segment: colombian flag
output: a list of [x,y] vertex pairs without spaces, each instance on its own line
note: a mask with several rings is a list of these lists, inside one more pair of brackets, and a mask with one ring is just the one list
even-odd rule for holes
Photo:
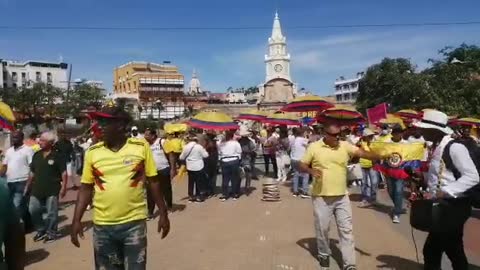
[[10,130],[14,130],[14,125],[15,117],[12,110],[11,109],[6,103],[0,101],[0,128],[5,128]]
[[386,176],[398,179],[406,179],[410,176],[403,170],[407,167],[410,167],[414,170],[420,170],[422,166],[421,160],[423,159],[425,151],[425,145],[422,143],[405,143],[383,142],[372,142],[370,146],[370,150],[383,156],[389,156],[389,158],[381,162],[373,167],[377,170],[381,172]]

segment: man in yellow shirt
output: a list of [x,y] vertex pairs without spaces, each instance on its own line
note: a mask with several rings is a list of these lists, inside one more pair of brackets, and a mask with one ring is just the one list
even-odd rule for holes
[[344,141],[340,141],[341,131],[340,127],[335,125],[330,125],[325,128],[325,135],[323,139],[309,145],[305,154],[300,163],[300,170],[309,173],[314,177],[312,193],[313,202],[318,253],[321,269],[328,269],[329,265],[329,259],[331,252],[329,245],[329,227],[332,216],[334,216],[338,229],[343,260],[343,270],[355,270],[355,253],[353,233],[351,204],[348,196],[347,185],[347,168],[348,162],[351,157],[356,157],[373,160],[382,159],[378,155],[368,152],[349,143]]
[[103,141],[92,146],[86,152],[81,184],[72,225],[71,240],[74,245],[79,247],[78,235],[83,238],[81,219],[88,205],[93,197],[93,218],[94,226],[93,230],[95,265],[96,269],[146,269],[146,255],[147,235],[146,230],[147,208],[145,197],[145,187],[149,189],[160,212],[160,217],[158,223],[158,233],[163,231],[162,239],[168,234],[170,227],[167,211],[164,200],[157,177],[157,172],[153,156],[148,143],[144,139],[127,138],[127,127],[131,121],[129,114],[122,109],[115,107],[109,107],[104,112],[96,113],[94,116],[103,130]]

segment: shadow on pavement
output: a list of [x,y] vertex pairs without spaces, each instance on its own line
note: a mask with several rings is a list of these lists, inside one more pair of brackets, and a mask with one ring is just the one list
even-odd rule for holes
[[[57,236],[58,234],[58,239],[60,239],[70,235],[71,231],[71,224],[68,224],[59,229]],[[83,221],[82,224],[83,231],[85,232],[92,228],[93,226],[93,222],[91,221]]]
[[[304,238],[296,242],[298,246],[299,246],[308,251],[314,258],[318,260],[318,254],[316,240],[315,238]],[[330,241],[330,245],[331,251],[332,252],[331,257],[336,261],[339,266],[343,265],[341,252],[339,248],[338,247],[339,241],[335,239],[331,239]],[[371,256],[371,254],[364,251],[358,248],[354,249],[361,254],[363,256]]]
[[350,200],[354,202],[361,202],[362,200],[362,195],[357,193],[353,193],[349,195]]
[[418,263],[414,261],[399,257],[390,255],[380,255],[376,257],[376,258],[379,263],[377,266],[378,269],[384,269],[405,270],[421,270],[423,269],[423,265]]
[[186,205],[184,204],[175,204],[175,203],[172,205],[172,209],[171,207],[172,212],[180,212],[185,210],[186,209]]
[[60,202],[59,206],[59,210],[63,210],[67,208],[72,205],[75,205],[76,201],[76,199],[73,200],[65,201]]
[[25,255],[25,259],[26,258],[25,262],[25,266],[28,266],[39,262],[47,258],[50,254],[49,252],[44,249],[35,249],[37,250],[27,251]]

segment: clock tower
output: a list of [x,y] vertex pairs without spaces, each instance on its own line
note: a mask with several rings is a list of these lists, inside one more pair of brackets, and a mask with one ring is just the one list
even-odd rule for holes
[[259,101],[259,105],[265,105],[266,107],[284,104],[294,98],[296,94],[296,84],[293,83],[290,74],[290,55],[287,51],[286,37],[283,35],[278,12],[276,12],[274,19],[272,33],[268,40],[268,52],[265,56],[266,73],[265,82],[259,86],[259,92],[260,96]]
[[290,55],[287,51],[286,41],[286,37],[282,33],[280,20],[277,12],[275,15],[271,37],[268,40],[268,53],[265,57],[266,71],[266,80],[267,82],[273,79],[278,78],[282,78],[291,81],[290,74]]

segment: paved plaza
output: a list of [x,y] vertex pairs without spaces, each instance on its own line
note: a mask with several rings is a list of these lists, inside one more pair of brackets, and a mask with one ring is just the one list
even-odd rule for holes
[[[148,252],[148,269],[185,270],[311,270],[318,269],[318,263],[315,257],[316,250],[315,243],[311,200],[292,197],[289,191],[289,182],[281,186],[282,201],[274,203],[261,202],[261,181],[253,181],[256,189],[249,197],[243,196],[237,201],[220,202],[217,198],[213,198],[202,204],[189,204],[185,199],[186,181],[175,182],[175,211],[170,217],[172,230],[167,238],[162,241],[156,231],[156,221],[148,222],[149,235]],[[379,200],[384,205],[374,209],[358,209],[359,199],[358,190],[353,188],[351,197],[353,205],[354,223],[358,269],[364,270],[377,269],[422,269],[417,260],[407,215],[402,216],[400,225],[393,225],[388,215],[390,203],[385,190],[381,190]],[[81,241],[81,248],[77,249],[70,242],[69,233],[73,209],[71,203],[76,197],[75,192],[71,191],[62,206],[60,230],[61,239],[51,244],[33,243],[31,234],[27,236],[28,269],[55,269],[84,270],[93,268],[93,254],[90,213],[86,214],[83,222],[87,230],[85,240]],[[470,263],[480,266],[480,217],[476,212],[466,227],[465,243]],[[333,253],[333,265],[330,269],[338,269],[341,258],[335,224],[332,224],[331,244]],[[418,249],[419,260],[423,261],[421,253],[426,234],[416,231],[414,234]],[[451,269],[446,260],[444,269]],[[480,269],[472,265],[472,269]]]

